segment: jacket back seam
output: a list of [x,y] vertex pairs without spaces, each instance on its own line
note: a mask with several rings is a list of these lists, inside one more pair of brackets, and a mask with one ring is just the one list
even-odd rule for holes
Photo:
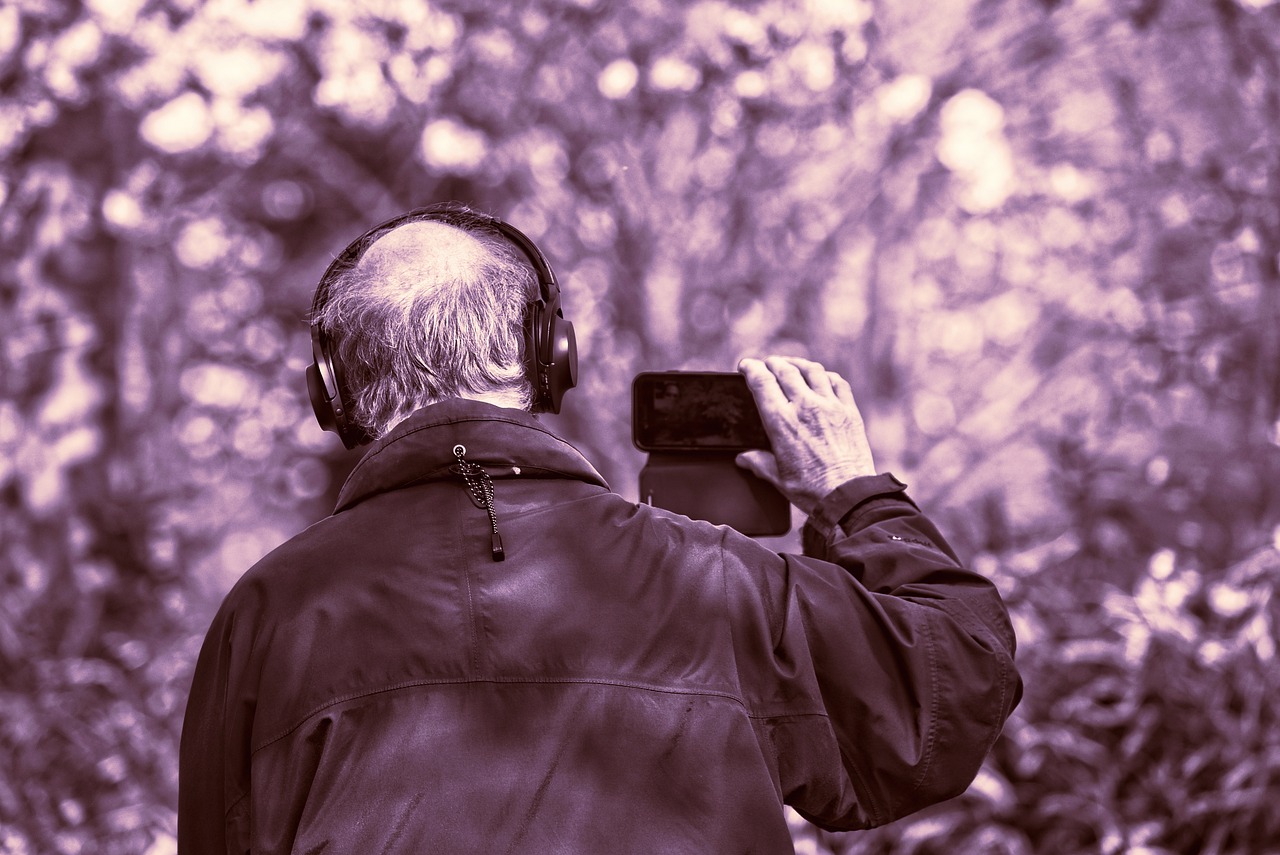
[[315,716],[327,709],[361,698],[408,689],[433,686],[484,684],[515,685],[524,684],[552,685],[557,684],[600,685],[668,694],[717,697],[732,701],[742,707],[751,718],[755,718],[745,700],[734,693],[705,689],[688,689],[616,679],[594,678],[485,677],[481,678],[446,678],[413,680],[340,696],[332,699],[311,709],[294,724],[256,746],[250,752],[251,757],[278,741],[287,737]]

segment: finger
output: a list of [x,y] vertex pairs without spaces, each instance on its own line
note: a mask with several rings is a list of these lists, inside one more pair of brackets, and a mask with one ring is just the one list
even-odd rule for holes
[[739,370],[744,375],[762,414],[772,414],[779,411],[787,405],[787,400],[774,375],[761,360],[748,358],[740,361]]
[[797,366],[788,358],[777,356],[770,356],[765,360],[765,364],[772,373],[785,396],[790,401],[794,401],[811,390],[806,379]]
[[781,482],[775,457],[771,452],[755,450],[739,453],[735,459],[735,463],[758,477],[777,485]]
[[830,396],[834,395],[834,391],[826,369],[819,363],[809,360],[796,358],[792,360],[801,372],[810,388],[821,395]]
[[834,394],[839,401],[846,406],[856,408],[856,402],[854,398],[850,384],[840,375],[834,372],[828,372],[830,381]]

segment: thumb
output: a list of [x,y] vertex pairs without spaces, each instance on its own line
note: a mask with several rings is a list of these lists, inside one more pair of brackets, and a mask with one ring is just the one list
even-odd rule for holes
[[761,450],[753,450],[740,453],[735,457],[735,462],[738,466],[771,483],[776,486],[780,484],[780,480],[776,458],[772,452]]

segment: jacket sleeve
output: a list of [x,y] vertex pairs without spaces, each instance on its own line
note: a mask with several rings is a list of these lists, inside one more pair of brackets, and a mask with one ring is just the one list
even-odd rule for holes
[[878,826],[963,792],[972,781],[1021,695],[1021,682],[1013,663],[1015,640],[1004,604],[991,581],[963,567],[940,533],[905,494],[905,485],[889,474],[854,479],[825,498],[804,527],[805,556],[782,556],[781,565],[755,578],[764,599],[768,637],[754,640],[754,659],[760,666],[748,695],[759,737],[774,759],[783,799],[813,823],[833,831]]

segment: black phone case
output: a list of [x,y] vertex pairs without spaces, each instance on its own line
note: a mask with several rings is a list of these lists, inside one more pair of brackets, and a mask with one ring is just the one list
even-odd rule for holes
[[779,536],[787,533],[791,526],[790,502],[772,485],[737,465],[733,453],[710,453],[679,452],[667,454],[651,453],[639,476],[641,502],[711,523],[728,525],[744,534],[752,536]]

